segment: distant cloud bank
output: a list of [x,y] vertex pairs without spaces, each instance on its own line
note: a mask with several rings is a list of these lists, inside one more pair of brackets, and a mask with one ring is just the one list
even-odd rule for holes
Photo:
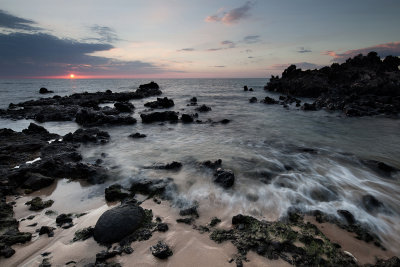
[[247,1],[245,4],[237,8],[235,8],[227,12],[218,12],[217,14],[206,17],[205,20],[207,22],[221,22],[227,25],[230,25],[236,23],[240,20],[245,18],[249,16],[249,12],[251,8],[254,4],[252,1]]
[[343,53],[338,53],[334,51],[327,51],[323,52],[324,55],[328,55],[332,57],[333,57],[333,61],[341,63],[342,62],[351,57],[353,57],[359,54],[363,54],[365,55],[372,51],[373,51],[377,52],[379,56],[383,58],[389,55],[396,56],[400,56],[400,42],[391,42],[389,43],[381,44],[369,47],[359,49],[349,50]]

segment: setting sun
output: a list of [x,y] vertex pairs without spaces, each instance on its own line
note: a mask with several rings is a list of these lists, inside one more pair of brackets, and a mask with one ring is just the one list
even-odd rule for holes
[[76,77],[75,76],[74,74],[70,74],[70,76],[68,76],[72,79]]

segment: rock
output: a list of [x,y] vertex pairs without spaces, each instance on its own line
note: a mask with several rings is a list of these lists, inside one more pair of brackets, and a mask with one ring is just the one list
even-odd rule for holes
[[307,111],[316,111],[317,109],[315,103],[312,104],[306,103],[305,102],[301,108],[302,110]]
[[105,197],[107,201],[117,201],[122,200],[128,197],[130,195],[121,191],[122,187],[122,186],[118,184],[114,184],[105,189]]
[[222,163],[222,161],[223,160],[219,159],[213,162],[209,160],[205,161],[201,163],[202,166],[212,169],[216,169],[220,167]]
[[45,128],[34,123],[30,123],[30,124],[27,129],[22,130],[23,133],[28,135],[37,134],[42,134],[46,135],[50,133],[45,129]]
[[159,85],[153,81],[151,81],[151,82],[147,84],[143,84],[139,86],[139,89],[159,89]]
[[1,246],[0,244],[0,256],[4,256],[5,258],[9,258],[13,255],[15,254],[15,250],[13,249],[9,246]]
[[164,241],[160,241],[155,245],[150,247],[151,253],[156,257],[161,259],[165,259],[173,255],[173,253],[166,243],[162,242]]
[[120,241],[125,237],[131,234],[140,227],[143,221],[145,215],[143,209],[139,206],[131,204],[122,204],[103,213],[98,220],[95,226],[94,231],[94,238],[98,243],[103,244],[109,244]]
[[55,201],[51,200],[43,201],[40,197],[36,197],[30,201],[26,202],[25,205],[30,205],[29,210],[36,211],[38,211],[51,206],[54,202]]
[[109,132],[102,131],[97,128],[93,128],[85,129],[80,128],[73,133],[69,133],[63,137],[63,141],[68,142],[72,142],[87,143],[91,142],[92,143],[99,143],[103,144],[109,142],[111,136],[107,133]]
[[211,222],[209,224],[210,227],[213,227],[220,223],[221,221],[219,218],[215,217],[214,216],[211,220]]
[[147,136],[144,134],[142,134],[138,132],[135,133],[128,136],[131,138],[136,138],[134,139],[139,138],[144,138]]
[[41,89],[40,87],[39,93],[42,94],[54,93],[54,92],[49,90],[46,88],[42,87]]
[[169,99],[166,97],[162,98],[157,98],[157,100],[155,101],[145,103],[144,106],[155,109],[168,108],[174,106],[174,101],[171,99]]
[[128,125],[135,124],[137,120],[130,116],[108,115],[107,115],[100,111],[92,111],[84,109],[82,109],[76,114],[75,121],[79,124],[85,127],[90,127],[106,125]]
[[382,202],[377,199],[373,196],[368,194],[369,195],[364,195],[362,198],[362,204],[364,209],[369,212],[376,212],[380,211],[384,209],[384,206]]
[[120,112],[126,112],[130,113],[131,112],[135,109],[134,105],[129,102],[118,102],[114,104],[114,107]]
[[249,102],[252,103],[257,103],[258,99],[255,97],[253,97],[249,99]]
[[280,102],[270,97],[266,96],[262,102],[266,104],[277,104]]
[[186,123],[190,123],[194,121],[193,117],[189,114],[182,114],[181,118],[179,119],[183,122]]
[[96,254],[96,263],[102,263],[106,261],[106,260],[116,256],[117,255],[121,255],[122,253],[122,251],[115,250],[109,251],[104,251],[104,250],[99,253]]
[[165,223],[158,223],[157,226],[157,231],[161,232],[165,232],[168,231],[169,228],[167,224]]
[[248,91],[248,86],[246,84],[244,87],[244,91]]
[[341,217],[345,219],[348,224],[354,224],[356,221],[353,215],[353,214],[346,210],[337,210],[337,212]]
[[70,226],[68,225],[72,225],[73,220],[71,216],[71,214],[61,214],[56,217],[56,224],[61,227],[63,227],[65,225]]
[[337,194],[331,190],[324,187],[315,187],[311,189],[310,193],[310,197],[314,200],[321,202],[328,202],[333,201],[338,199]]
[[199,216],[197,209],[197,205],[184,209],[181,209],[179,213],[180,216],[187,216],[192,215],[198,218]]
[[197,98],[196,97],[192,97],[190,100],[191,103],[197,103]]
[[250,88],[249,91],[254,91],[253,88]]
[[25,174],[25,178],[27,178],[21,187],[26,189],[30,189],[33,191],[35,191],[48,186],[52,184],[55,180],[54,178],[45,176],[38,173],[33,173],[27,172],[29,173]]
[[400,266],[400,259],[398,257],[394,256],[391,258],[386,260],[378,259],[375,265],[373,266],[378,267],[396,267]]
[[209,107],[203,104],[204,105],[199,106],[201,107],[196,108],[196,111],[203,112],[207,112],[212,110],[211,107]]
[[142,120],[143,123],[150,123],[160,121],[162,122],[165,121],[175,122],[178,121],[178,113],[177,113],[173,111],[166,111],[162,112],[157,112],[146,114],[141,114],[140,116]]
[[173,182],[172,178],[158,179],[153,179],[135,178],[137,179],[133,179],[131,185],[130,190],[131,192],[144,194],[152,196],[158,194],[163,194],[168,186]]
[[224,119],[219,122],[222,124],[227,124],[231,122],[232,121],[228,119]]
[[182,163],[174,161],[173,162],[165,164],[157,164],[150,167],[150,168],[155,169],[159,169],[174,170],[178,170],[182,167]]
[[232,187],[234,183],[235,177],[232,171],[227,169],[218,168],[214,174],[214,182],[218,184],[227,189],[228,188]]
[[49,238],[50,237],[53,237],[54,235],[54,228],[47,226],[42,226],[39,231],[39,235],[47,234]]
[[180,218],[176,220],[176,222],[181,223],[187,224],[189,225],[194,221],[193,217],[189,217],[187,218]]
[[91,227],[84,228],[79,230],[75,232],[73,240],[73,242],[80,241],[80,240],[83,241],[93,236],[94,230],[94,228],[90,226]]
[[44,258],[42,261],[42,263],[38,266],[41,267],[51,267],[51,263],[50,263],[48,258]]

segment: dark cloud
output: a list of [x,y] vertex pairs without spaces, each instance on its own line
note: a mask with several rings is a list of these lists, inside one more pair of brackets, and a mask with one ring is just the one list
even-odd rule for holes
[[181,52],[191,52],[196,50],[193,48],[184,48],[176,51]]
[[243,39],[244,42],[248,44],[251,44],[260,42],[261,40],[259,35],[247,35],[249,36],[245,36]]
[[235,43],[233,41],[226,40],[224,41],[223,42],[222,40],[221,45],[229,46],[229,48],[234,48],[235,47]]
[[225,68],[227,66],[221,65],[217,65],[212,67],[221,68]]
[[296,52],[301,53],[308,53],[313,52],[309,49],[304,48],[306,47],[299,47],[298,51]]
[[100,42],[108,43],[112,43],[116,41],[120,40],[117,35],[115,31],[111,28],[106,26],[94,25],[91,28],[90,26],[91,31],[92,31],[100,36],[100,38],[89,38]]
[[10,14],[3,10],[0,10],[0,28],[2,28],[16,30],[34,31],[41,30],[41,28],[32,25],[36,24],[34,21],[26,19],[21,18]]
[[248,56],[249,59],[255,58],[252,56]]
[[236,23],[240,20],[249,16],[248,12],[251,8],[253,6],[253,2],[248,0],[245,4],[237,8],[235,8],[227,12],[220,12],[214,15],[213,15],[206,17],[205,21],[208,22],[221,22],[228,25]]
[[207,51],[211,52],[218,51],[226,49],[227,48],[210,48],[205,51]]
[[328,55],[333,57],[333,61],[341,63],[342,62],[346,61],[347,58],[353,57],[359,54],[363,54],[365,55],[372,51],[373,51],[377,52],[379,56],[383,58],[390,55],[395,56],[400,56],[400,42],[393,42],[389,43],[381,44],[365,48],[357,49],[353,50],[349,50],[343,53],[337,53],[333,51],[327,51],[323,52],[324,55]]
[[149,63],[138,61],[120,61],[102,57],[88,55],[98,51],[107,51],[114,47],[110,44],[94,43],[85,43],[70,39],[62,39],[52,35],[43,33],[36,33],[32,34],[22,33],[12,33],[10,34],[0,34],[0,77],[20,77],[43,76],[64,75],[69,71],[83,71],[87,74],[114,74],[151,73],[163,71]]

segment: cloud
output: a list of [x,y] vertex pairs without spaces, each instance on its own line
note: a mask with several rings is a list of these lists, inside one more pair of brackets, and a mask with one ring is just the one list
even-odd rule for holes
[[343,53],[337,53],[333,51],[326,51],[322,53],[324,55],[328,55],[334,58],[333,59],[332,61],[339,62],[343,62],[347,59],[351,57],[353,57],[359,54],[363,54],[365,55],[372,51],[373,51],[377,52],[379,56],[383,58],[389,55],[396,56],[400,56],[400,42],[389,42],[391,43],[386,43],[373,46],[359,49],[351,50],[349,50]]
[[41,28],[33,26],[31,25],[36,24],[34,21],[26,19],[21,18],[10,14],[3,10],[0,10],[0,28],[4,28],[8,29],[17,30],[34,31],[41,30]]
[[218,51],[226,49],[227,48],[210,48],[205,51],[207,51],[211,52]]
[[249,59],[255,58],[252,56],[248,56]]
[[193,48],[184,48],[176,51],[179,52],[188,52],[195,51],[195,49]]
[[227,66],[221,65],[217,65],[212,67],[221,68],[225,68]]
[[247,1],[245,4],[237,8],[235,8],[227,12],[220,12],[214,15],[209,16],[205,18],[206,23],[207,22],[221,22],[227,25],[230,25],[236,23],[240,20],[249,16],[249,11],[253,5],[253,1]]
[[300,49],[296,52],[301,53],[308,53],[313,52],[309,49],[304,48],[306,47],[300,47],[297,49]]
[[227,47],[231,48],[234,48],[236,45],[233,41],[227,40],[223,41],[222,40],[221,45],[229,46]]
[[96,24],[96,25],[91,26],[90,29],[92,31],[100,36],[100,38],[90,38],[91,40],[95,40],[101,42],[108,43],[112,43],[116,41],[120,40],[117,35],[115,31],[111,28],[106,26],[101,26]]
[[147,73],[162,72],[162,70],[150,63],[139,61],[120,61],[103,57],[91,56],[91,53],[110,50],[114,47],[110,44],[98,43],[86,43],[71,39],[62,39],[52,35],[44,33],[34,33],[32,34],[17,32],[8,34],[0,34],[0,77],[23,77],[46,76],[64,75],[70,71],[81,71],[87,74],[128,74]]
[[261,40],[259,35],[247,35],[249,36],[245,36],[243,39],[244,42],[248,44],[251,44],[260,42]]

